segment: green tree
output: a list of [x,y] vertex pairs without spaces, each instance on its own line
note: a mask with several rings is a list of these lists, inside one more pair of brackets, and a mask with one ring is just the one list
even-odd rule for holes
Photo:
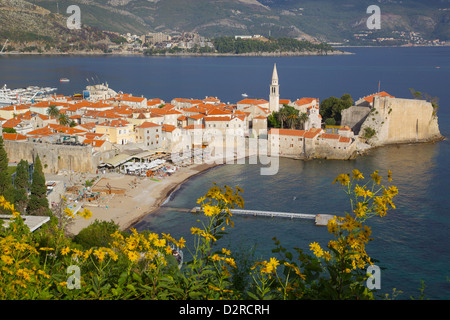
[[273,113],[268,116],[268,122],[270,123],[270,127],[275,128],[280,128],[281,126],[281,124],[278,119],[278,113],[279,112],[275,111]]
[[306,122],[309,118],[309,115],[306,113],[302,112],[299,116],[298,118],[299,124],[300,124],[303,129]]
[[47,108],[46,112],[48,113],[46,114],[54,118],[58,118],[60,114],[60,112],[57,106],[55,105],[51,105]]
[[17,133],[15,128],[6,127],[2,129],[2,132],[9,133]]
[[344,103],[344,108],[346,109],[352,106],[354,101],[353,100],[350,94],[346,93],[347,94],[342,95],[341,99]]
[[107,247],[111,244],[114,239],[111,235],[117,231],[119,231],[119,226],[113,221],[102,221],[96,220],[85,228],[80,231],[74,238],[74,242],[78,243],[85,249],[89,249],[93,247]]
[[29,166],[27,161],[22,160],[17,164],[16,175],[14,181],[14,194],[15,204],[17,209],[20,213],[24,213],[27,205],[28,200],[29,178],[28,168]]
[[58,119],[60,125],[66,126],[70,124],[70,120],[68,116],[66,115],[68,114],[59,114]]
[[281,123],[281,128],[284,128],[284,123],[286,122],[293,128],[297,122],[296,123],[299,114],[299,110],[298,110],[293,107],[284,104],[277,114],[278,121]]
[[27,214],[34,215],[51,215],[51,210],[50,212],[47,196],[47,190],[45,181],[45,177],[42,169],[42,165],[39,156],[37,156],[34,162],[34,168],[32,177],[32,181],[30,189],[30,195],[27,207]]
[[13,202],[14,197],[13,196],[13,188],[11,180],[11,175],[8,170],[8,156],[6,151],[4,147],[4,144],[3,137],[0,137],[0,195],[3,195],[7,201]]
[[325,122],[329,118],[333,118],[336,123],[340,123],[341,119],[341,114],[342,110],[349,108],[353,105],[353,100],[349,94],[345,94],[340,98],[338,98],[333,96],[323,100],[320,105],[320,114]]

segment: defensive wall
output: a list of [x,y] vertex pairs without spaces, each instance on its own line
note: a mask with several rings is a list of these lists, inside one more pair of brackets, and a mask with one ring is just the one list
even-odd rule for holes
[[423,142],[439,140],[443,138],[440,133],[438,123],[438,119],[431,103],[423,100],[393,98],[389,97],[376,97],[374,100],[374,106],[362,124],[359,135],[362,136],[366,132],[365,128],[369,128],[375,131],[373,136],[368,139],[367,143],[373,146],[379,146],[388,144],[405,143]]
[[57,173],[61,170],[65,170],[85,173],[86,172],[93,173],[97,169],[98,157],[92,155],[92,146],[80,146],[60,145],[45,143],[11,141],[5,140],[4,143],[7,154],[10,162],[18,162],[22,159],[32,163],[38,154],[41,161],[44,173]]

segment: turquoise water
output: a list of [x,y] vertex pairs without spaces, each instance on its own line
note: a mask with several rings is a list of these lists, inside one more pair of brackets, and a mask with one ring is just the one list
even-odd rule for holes
[[[421,279],[425,281],[427,297],[437,299],[449,299],[448,269],[450,258],[448,247],[449,233],[449,207],[447,185],[449,171],[442,172],[436,164],[442,147],[448,148],[448,141],[437,144],[393,146],[374,150],[368,156],[349,161],[304,161],[281,159],[279,173],[269,177],[259,175],[259,165],[226,165],[216,168],[185,183],[157,213],[147,217],[135,226],[139,230],[151,230],[155,232],[168,232],[174,236],[192,240],[188,230],[192,226],[199,226],[198,217],[191,214],[177,211],[171,208],[193,208],[196,200],[215,182],[219,185],[241,186],[244,190],[245,208],[251,209],[307,213],[341,214],[350,210],[347,195],[331,181],[339,174],[357,168],[367,177],[375,170],[380,169],[380,174],[385,175],[388,167],[393,171],[393,183],[398,186],[400,193],[396,200],[397,209],[390,212],[386,217],[373,219],[369,223],[373,230],[374,241],[370,243],[367,250],[369,255],[380,261],[378,265],[387,269],[382,271],[382,292],[392,293],[392,287],[404,291],[403,298],[408,299],[410,295],[418,296]],[[218,244],[240,250],[256,247],[255,254],[259,257],[269,257],[274,246],[272,238],[276,237],[286,247],[308,249],[309,243],[315,241],[325,246],[330,238],[325,227],[317,227],[312,220],[294,220],[279,218],[251,217],[234,216],[235,228]]]
[[[196,217],[170,208],[191,208],[213,183],[242,186],[246,208],[311,213],[343,214],[350,207],[345,194],[332,182],[337,175],[357,168],[367,175],[378,169],[384,175],[389,168],[400,193],[396,200],[397,208],[385,217],[370,221],[375,239],[369,246],[368,251],[386,269],[381,272],[381,292],[391,293],[393,288],[404,291],[400,298],[408,299],[410,295],[419,296],[420,280],[425,280],[425,295],[432,299],[450,299],[449,269],[450,263],[449,235],[450,217],[450,172],[449,167],[450,151],[449,140],[433,144],[391,146],[373,150],[367,155],[351,161],[300,161],[281,159],[279,173],[273,176],[261,176],[258,165],[232,165],[220,166],[185,183],[155,215],[149,216],[135,226],[140,230],[149,229],[159,232],[168,232],[175,236],[183,236],[189,241],[189,227],[196,225]],[[440,98],[439,121],[441,132],[444,136],[450,136],[450,47],[426,48],[349,48],[355,55],[320,57],[126,57],[101,56],[97,57],[0,56],[0,84],[6,83],[10,88],[32,85],[58,87],[58,93],[69,94],[82,91],[86,85],[96,82],[108,82],[113,89],[153,98],[157,97],[169,101],[173,98],[202,98],[206,96],[216,96],[225,102],[238,102],[244,92],[253,97],[268,99],[270,77],[275,62],[279,73],[281,98],[294,100],[303,97],[325,98],[350,93],[354,99],[376,92],[379,81],[382,89],[399,98],[411,98],[409,87]],[[256,256],[268,256],[274,247],[272,238],[277,237],[285,247],[306,248],[314,240],[324,245],[330,240],[325,228],[317,227],[309,220],[297,220],[245,217],[235,216],[236,227],[220,244],[239,250],[247,250],[254,245]],[[71,78],[69,83],[58,83],[61,77]]]

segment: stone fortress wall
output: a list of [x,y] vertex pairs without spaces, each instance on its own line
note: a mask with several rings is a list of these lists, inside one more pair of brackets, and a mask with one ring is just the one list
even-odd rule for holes
[[4,141],[6,151],[10,162],[18,162],[22,159],[32,163],[38,154],[43,167],[44,173],[56,173],[61,170],[65,170],[79,172],[87,172],[91,173],[96,172],[98,159],[92,155],[92,148],[89,146],[72,146],[51,144],[47,143]]
[[372,146],[379,146],[389,144],[419,142],[424,142],[442,139],[439,129],[438,120],[431,103],[423,100],[407,99],[384,97],[375,97],[373,107],[361,126],[360,137],[364,134],[366,128],[370,128],[375,130],[375,135],[366,142]]

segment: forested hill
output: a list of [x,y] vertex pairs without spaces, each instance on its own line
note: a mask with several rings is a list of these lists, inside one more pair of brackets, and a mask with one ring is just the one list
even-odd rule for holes
[[245,39],[230,37],[221,37],[214,39],[213,44],[218,53],[228,53],[241,54],[255,52],[317,52],[326,54],[329,51],[334,51],[333,47],[324,43],[317,44],[307,41],[300,41],[295,39],[282,37],[280,38],[270,38],[265,41],[257,40],[259,39]]

